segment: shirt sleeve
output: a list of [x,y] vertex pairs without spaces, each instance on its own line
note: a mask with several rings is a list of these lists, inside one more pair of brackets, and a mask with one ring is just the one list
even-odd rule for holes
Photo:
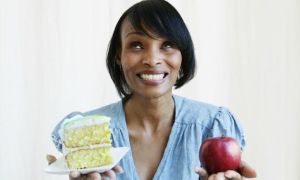
[[240,145],[242,150],[243,150],[246,144],[243,130],[241,125],[235,117],[227,108],[221,107],[220,107],[216,115],[213,120],[209,135],[210,137],[214,137],[227,136],[234,138],[238,141]]
[[58,151],[62,152],[62,143],[59,131],[60,131],[62,124],[67,120],[77,115],[82,115],[82,113],[80,112],[73,112],[71,113],[61,120],[55,127],[52,132],[52,140],[55,146]]

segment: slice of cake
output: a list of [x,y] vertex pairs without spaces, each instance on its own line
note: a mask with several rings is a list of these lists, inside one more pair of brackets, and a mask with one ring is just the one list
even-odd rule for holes
[[111,141],[110,137],[111,135],[111,131],[109,127],[110,122],[110,118],[106,116],[99,115],[95,115],[85,116],[77,115],[68,120],[62,125],[61,132],[61,136],[63,143],[63,153],[65,157],[66,162],[69,169],[77,169],[97,167],[105,165],[108,165],[112,163],[111,147]]

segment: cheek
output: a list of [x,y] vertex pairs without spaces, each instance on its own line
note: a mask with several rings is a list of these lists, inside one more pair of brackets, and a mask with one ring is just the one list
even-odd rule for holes
[[134,66],[137,62],[137,60],[136,56],[130,53],[125,53],[121,55],[121,63],[123,70],[125,70],[129,69]]
[[175,55],[169,58],[169,63],[168,61],[169,66],[171,66],[174,70],[179,71],[181,66],[182,61],[182,57],[181,54],[176,54],[178,55]]

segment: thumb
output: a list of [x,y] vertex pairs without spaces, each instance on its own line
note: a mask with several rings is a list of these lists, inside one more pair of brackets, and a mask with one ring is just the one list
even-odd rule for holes
[[49,165],[56,161],[57,160],[55,156],[48,154],[47,154],[46,158],[48,162],[48,166]]
[[207,180],[208,179],[208,175],[207,171],[203,168],[199,167],[195,167],[194,170],[201,178],[201,180]]
[[251,167],[244,161],[241,161],[241,164],[239,168],[239,172],[240,172],[242,176],[249,178],[256,178],[257,175],[255,170]]

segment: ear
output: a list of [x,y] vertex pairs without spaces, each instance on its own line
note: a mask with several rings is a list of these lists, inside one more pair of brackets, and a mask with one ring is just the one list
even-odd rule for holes
[[116,62],[120,67],[121,63],[120,52],[117,52],[115,59],[116,59]]
[[121,62],[120,58],[116,58],[116,61],[117,65],[121,66]]

